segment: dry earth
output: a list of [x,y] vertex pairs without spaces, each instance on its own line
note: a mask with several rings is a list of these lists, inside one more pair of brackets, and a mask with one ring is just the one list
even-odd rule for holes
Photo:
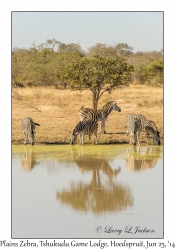
[[[21,127],[21,120],[25,117],[31,117],[36,122],[40,124],[40,127],[36,126],[35,144],[65,144],[70,143],[71,132],[79,121],[78,111],[81,106],[92,108],[92,99],[90,91],[82,91],[82,92],[66,90],[61,90],[50,88],[36,87],[34,88],[15,88],[12,92],[12,144],[23,144],[23,133]],[[99,144],[114,143],[129,143],[129,136],[126,135],[126,125],[125,118],[128,113],[133,113],[142,114],[147,117],[147,119],[154,121],[161,135],[161,142],[163,142],[163,88],[157,87],[151,87],[134,84],[121,90],[116,90],[110,95],[106,93],[102,96],[99,102],[98,108],[101,108],[105,104],[110,101],[116,100],[118,105],[121,109],[121,112],[112,111],[106,122],[106,130],[107,134],[104,135],[100,133],[100,125],[99,123],[98,136],[98,140]],[[145,134],[141,133],[142,143],[145,143]],[[90,143],[94,143],[94,139],[92,135]],[[88,137],[86,138],[84,143],[89,143]]]

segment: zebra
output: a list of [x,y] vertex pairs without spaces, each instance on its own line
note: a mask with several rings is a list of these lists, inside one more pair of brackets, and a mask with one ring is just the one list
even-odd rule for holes
[[40,124],[36,123],[30,118],[26,117],[27,118],[23,118],[21,124],[22,122],[22,128],[24,135],[24,144],[26,145],[28,139],[30,139],[31,146],[32,145],[34,145],[34,134],[36,133],[35,130],[35,125],[40,126]]
[[[132,114],[128,114],[126,117],[127,122],[128,126],[131,126],[132,122],[134,125],[134,120],[135,118],[140,120],[142,129],[141,131],[144,132],[146,132],[147,143],[148,145],[148,138],[150,133],[153,139],[154,137],[153,141],[154,139],[160,146],[160,136],[156,126],[154,122],[150,120],[148,120],[145,116],[131,113]],[[126,133],[128,134],[128,128]],[[128,123],[129,121],[129,125]]]
[[90,138],[90,136],[94,133],[96,143],[97,145],[97,138],[98,122],[95,120],[83,120],[85,121],[80,121],[76,126],[72,133],[71,142],[71,144],[74,144],[76,141],[78,135],[80,135],[80,144],[83,144],[84,142],[84,137],[85,135],[89,135],[89,140]]
[[140,133],[142,130],[142,125],[140,119],[139,119],[135,117],[134,118],[129,115],[128,114],[126,118],[127,124],[127,136],[129,132],[130,134],[130,143],[128,144],[132,144],[136,145],[136,141],[138,141],[139,146],[140,144],[140,139],[139,141]]
[[79,116],[81,121],[86,120],[90,120],[88,119],[94,120],[101,121],[101,132],[104,134],[106,134],[105,127],[105,121],[108,117],[112,110],[117,110],[115,111],[121,112],[121,110],[117,105],[116,101],[113,101],[109,102],[102,107],[103,108],[96,111],[94,109],[88,108],[83,108],[83,105],[80,109],[79,112]]
[[[145,127],[147,142],[148,145],[148,139],[150,135],[154,143],[155,140],[159,146],[160,144],[160,138],[159,131],[158,131],[154,122],[150,120],[148,120],[149,124],[150,125],[146,125]],[[157,129],[154,129],[155,128]]]

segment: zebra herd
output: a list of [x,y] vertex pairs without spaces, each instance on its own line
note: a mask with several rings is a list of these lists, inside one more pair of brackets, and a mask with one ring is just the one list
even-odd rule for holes
[[[80,136],[80,144],[84,144],[84,136],[88,134],[89,138],[94,133],[96,145],[97,143],[97,138],[98,122],[101,121],[101,133],[106,134],[105,127],[105,122],[108,117],[113,110],[120,112],[122,111],[117,105],[116,101],[111,101],[106,104],[100,109],[96,111],[89,108],[85,108],[81,107],[79,111],[80,122],[76,126],[72,133],[71,140],[71,144],[75,144],[77,139],[78,135]],[[150,120],[146,119],[146,117],[142,115],[133,114],[129,114],[126,116],[127,130],[127,135],[130,134],[130,140],[129,144],[133,144],[136,145],[137,141],[140,146],[140,140],[139,140],[141,132],[146,132],[147,145],[150,136],[159,146],[160,144],[160,136],[156,126],[154,122]],[[24,135],[24,144],[26,144],[28,138],[33,146],[34,144],[35,125],[40,126],[39,124],[34,122],[31,118],[22,118],[22,128]]]

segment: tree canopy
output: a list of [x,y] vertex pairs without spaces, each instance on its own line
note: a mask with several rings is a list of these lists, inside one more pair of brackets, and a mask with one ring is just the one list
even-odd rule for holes
[[135,78],[138,79],[140,83],[145,83],[145,82],[150,85],[156,85],[162,83],[163,83],[163,58],[159,58],[161,59],[156,59],[150,60],[147,62],[143,62],[135,66],[136,69]]
[[96,111],[98,104],[98,102],[103,93],[107,92],[110,93],[117,88],[121,88],[129,85],[133,80],[132,74],[133,70],[133,66],[126,63],[123,59],[119,58],[110,58],[104,57],[96,56],[92,58],[80,58],[65,66],[60,68],[57,74],[58,79],[64,81],[69,82],[71,89],[75,90],[79,90],[81,91],[85,89],[89,89],[92,93],[93,107]]

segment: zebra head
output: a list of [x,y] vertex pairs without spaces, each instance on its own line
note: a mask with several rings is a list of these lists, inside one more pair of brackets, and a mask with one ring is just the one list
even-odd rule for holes
[[72,145],[76,143],[78,133],[76,134],[75,135],[73,131],[72,133],[71,140],[70,144]]
[[156,131],[155,135],[154,136],[154,140],[158,143],[156,144],[160,145],[160,136],[159,131]]
[[121,112],[121,110],[119,106],[118,107],[116,101],[114,101],[113,104],[113,110],[115,110],[119,112]]
[[160,145],[160,136],[159,131],[154,131],[156,130],[152,129],[152,134],[151,132],[153,141],[157,142],[158,145]]

